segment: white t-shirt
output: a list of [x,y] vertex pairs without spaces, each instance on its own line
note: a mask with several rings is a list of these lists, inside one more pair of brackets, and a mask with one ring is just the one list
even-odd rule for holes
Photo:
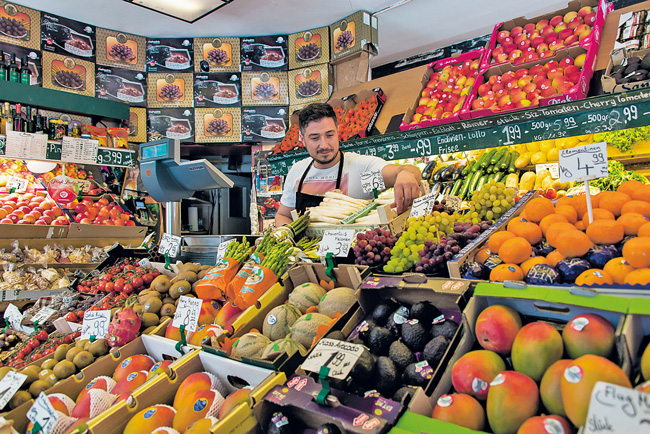
[[[371,156],[364,156],[350,152],[344,152],[344,164],[340,186],[342,193],[357,199],[373,199],[373,192],[364,193],[361,186],[360,174],[367,171],[381,170],[389,163],[379,157]],[[335,189],[340,162],[328,169],[319,169],[311,166],[302,186],[302,193],[322,196],[326,193]],[[281,204],[294,209],[296,205],[296,193],[300,179],[309,165],[313,160],[309,157],[294,164],[286,175]]]

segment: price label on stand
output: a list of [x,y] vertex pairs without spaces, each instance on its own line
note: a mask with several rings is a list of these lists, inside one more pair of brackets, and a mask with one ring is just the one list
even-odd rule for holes
[[14,176],[13,176],[6,182],[6,187],[10,190],[15,187],[15,192],[25,192],[27,189],[28,185],[28,181],[25,179]]
[[84,180],[74,179],[74,181],[78,186],[82,194],[84,194],[88,193],[91,187],[92,183],[88,180]]
[[55,313],[57,311],[53,309],[48,307],[44,307],[38,311],[32,318],[32,323],[34,323],[38,322],[39,324],[43,324],[47,319]]
[[603,382],[597,382],[592,392],[586,421],[584,428],[584,434],[599,434],[605,432],[613,434],[645,433],[650,432],[650,405],[647,398],[647,394],[628,388]]
[[325,256],[330,253],[337,257],[347,257],[351,244],[355,235],[355,231],[351,229],[347,230],[328,230],[324,232],[317,254],[320,256]]
[[54,426],[57,418],[55,411],[47,396],[44,392],[41,392],[28,412],[27,411],[26,417],[33,423],[35,427],[40,427],[40,432],[44,434],[49,434]]
[[462,200],[461,198],[457,196],[452,196],[450,195],[445,197],[446,206],[450,208],[454,211],[460,211],[460,210],[462,206]]
[[179,255],[182,238],[178,236],[171,235],[166,233],[164,233],[160,242],[158,252],[161,254],[167,254],[171,257],[176,257]]
[[229,240],[221,242],[218,247],[217,254],[217,261],[223,258],[224,255],[228,247],[231,243],[236,241],[236,239],[234,238]]
[[538,174],[542,171],[547,170],[551,173],[551,177],[554,179],[558,179],[560,177],[559,172],[559,163],[547,163],[543,164],[535,164],[536,174]]
[[201,310],[202,300],[197,298],[181,296],[173,319],[172,325],[178,328],[182,325],[184,325],[186,331],[195,331],[197,327],[198,319]]
[[419,197],[413,200],[411,211],[409,217],[415,217],[424,216],[430,214],[435,204],[436,197],[434,193],[430,193]]
[[320,340],[309,356],[301,366],[303,370],[319,373],[321,366],[327,366],[330,370],[328,377],[344,380],[349,374],[351,370],[363,352],[363,346],[339,340],[325,338]]
[[560,178],[561,182],[575,181],[580,182],[608,176],[607,151],[607,143],[601,142],[578,147],[560,150],[559,161]]
[[6,309],[4,315],[5,323],[9,324],[13,329],[22,331],[21,323],[23,318],[23,314],[19,310],[14,304],[9,304]]
[[361,181],[362,191],[365,193],[371,193],[375,188],[377,191],[381,191],[385,190],[385,186],[384,182],[383,177],[380,170],[373,171],[368,171],[361,173],[360,177]]
[[22,374],[15,371],[9,371],[0,381],[0,408],[5,407],[27,378],[27,375]]
[[99,310],[97,311],[87,311],[85,312],[81,330],[81,340],[88,339],[93,336],[97,339],[101,339],[105,338],[108,331],[108,327],[111,320],[111,310]]

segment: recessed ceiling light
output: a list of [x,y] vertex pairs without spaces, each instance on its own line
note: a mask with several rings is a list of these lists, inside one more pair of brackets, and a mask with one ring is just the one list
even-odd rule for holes
[[146,8],[159,13],[190,23],[193,23],[216,10],[234,1],[234,0],[140,0],[122,0],[128,3]]

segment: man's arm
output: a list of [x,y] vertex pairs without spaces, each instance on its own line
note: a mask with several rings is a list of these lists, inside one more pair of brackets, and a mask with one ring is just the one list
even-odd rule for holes
[[291,212],[296,208],[292,208],[281,204],[280,205],[276,213],[275,220],[275,227],[279,227],[292,222],[293,220],[291,216]]
[[386,187],[389,188],[394,187],[395,202],[390,206],[396,206],[398,214],[404,212],[412,203],[414,199],[420,196],[420,187],[421,173],[419,169],[412,165],[401,165],[389,164],[383,168],[382,173]]

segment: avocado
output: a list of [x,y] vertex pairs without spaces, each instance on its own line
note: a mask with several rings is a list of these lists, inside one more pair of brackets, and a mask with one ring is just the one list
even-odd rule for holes
[[403,380],[406,385],[418,386],[424,388],[427,386],[432,377],[434,371],[428,364],[427,362],[421,362],[419,363],[414,363],[407,366],[404,372]]
[[[624,72],[625,68],[625,66],[621,65],[616,65],[611,69],[610,74],[610,76],[616,74],[621,74]],[[648,57],[648,63],[650,66],[650,57],[647,56],[644,56],[644,60]]]
[[380,356],[387,355],[389,348],[391,344],[396,338],[389,330],[382,327],[375,327],[371,332],[368,339],[368,346],[372,354],[376,356]]
[[435,367],[439,365],[449,345],[449,341],[446,337],[442,336],[437,336],[427,343],[424,349],[423,354],[423,359],[427,361],[431,367]]
[[375,385],[377,390],[384,396],[392,396],[398,385],[398,377],[397,370],[393,362],[389,357],[381,356],[377,358],[376,368],[377,376]]
[[409,316],[409,309],[404,306],[400,306],[393,314],[389,316],[387,323],[385,327],[387,328],[397,336],[400,336],[402,324],[403,324],[408,320]]
[[412,386],[404,386],[400,388],[395,393],[392,398],[393,401],[399,402],[405,405],[407,405],[410,400],[417,390],[417,388]]
[[401,332],[402,339],[406,346],[414,352],[422,351],[427,343],[430,339],[429,331],[417,320],[410,320],[403,324]]
[[635,62],[628,65],[625,69],[623,74],[626,75],[627,75],[637,70],[640,66],[640,64]]
[[385,325],[388,320],[389,316],[399,307],[398,303],[391,299],[387,300],[384,300],[376,306],[372,313],[372,318],[376,324],[381,326]]
[[293,430],[293,425],[287,417],[283,413],[279,412],[275,412],[272,416],[267,427],[266,434],[290,434]]
[[393,342],[390,346],[388,356],[395,364],[398,370],[401,372],[410,364],[416,362],[416,359],[414,355],[411,351],[405,344],[398,340]]
[[353,380],[360,382],[364,382],[370,379],[374,373],[375,363],[375,358],[369,351],[364,349],[360,356],[357,360],[355,364],[352,368],[349,375]]
[[358,332],[359,338],[365,342],[367,342],[369,334],[377,325],[375,321],[371,319],[367,319],[360,324],[358,328]]
[[317,428],[316,433],[317,434],[342,434],[342,432],[337,425],[336,425],[332,423],[328,423],[321,425]]
[[450,320],[447,320],[434,324],[431,329],[431,334],[433,337],[440,336],[444,336],[447,340],[451,341],[456,333],[458,328],[458,324],[454,321]]
[[410,314],[410,319],[416,319],[424,325],[428,325],[432,323],[435,319],[441,316],[444,318],[443,314],[438,308],[428,301],[420,302],[415,304],[411,307]]
[[327,336],[324,337],[326,338],[344,341],[346,338],[346,336],[339,330],[338,330],[330,332]]

